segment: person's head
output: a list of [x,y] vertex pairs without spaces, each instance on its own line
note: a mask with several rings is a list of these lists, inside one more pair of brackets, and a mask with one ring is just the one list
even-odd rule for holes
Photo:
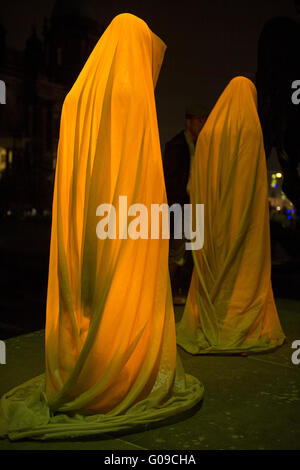
[[191,109],[191,108],[186,110],[185,119],[185,123],[186,129],[190,134],[195,143],[196,142],[199,134],[205,123],[209,114],[207,109],[203,107],[199,107],[196,109]]

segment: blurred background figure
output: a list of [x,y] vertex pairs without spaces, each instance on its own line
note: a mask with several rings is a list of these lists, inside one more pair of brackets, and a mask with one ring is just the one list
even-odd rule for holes
[[[269,168],[271,244],[272,252],[272,279],[275,292],[282,297],[297,296],[299,291],[300,254],[299,238],[300,234],[300,149],[299,144],[300,104],[293,102],[292,96],[295,91],[292,87],[293,82],[300,78],[300,65],[297,59],[300,40],[300,26],[298,20],[283,16],[268,19],[264,24],[259,37],[257,48],[257,68],[255,81],[258,98],[258,112],[263,133],[265,150]],[[295,8],[299,11],[299,1],[295,1]]]
[[256,79],[256,84],[258,96],[258,111],[263,132],[265,149],[267,158],[270,157],[272,149],[275,149],[280,164],[283,171],[283,181],[282,188],[287,197],[292,201],[299,214],[300,208],[300,180],[298,172],[298,168],[300,161],[299,138],[300,112],[300,106],[292,102],[292,83],[299,79],[300,69],[299,61],[297,60],[300,38],[300,24],[292,18],[279,17],[270,19],[265,23],[260,35],[258,43],[258,57]]
[[[191,163],[194,157],[195,147],[198,136],[206,121],[209,113],[207,108],[201,105],[197,105],[186,109],[185,118],[185,129],[180,132],[168,142],[166,143],[163,161],[165,180],[168,202],[169,206],[176,203],[182,206],[189,203],[188,185]],[[173,301],[175,305],[183,305],[186,299],[186,295],[190,282],[193,266],[192,256],[190,251],[185,251],[185,239],[183,238],[178,240],[174,238],[174,222],[171,217],[170,226],[170,234],[169,265],[173,297]]]

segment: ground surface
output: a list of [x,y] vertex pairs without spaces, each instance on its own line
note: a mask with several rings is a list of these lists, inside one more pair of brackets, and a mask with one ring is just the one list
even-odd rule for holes
[[[198,377],[205,386],[205,394],[201,407],[192,414],[178,422],[132,434],[116,436],[106,436],[94,439],[58,442],[47,442],[29,441],[11,442],[7,440],[0,440],[0,450],[35,449],[72,449],[141,450],[146,449],[171,450],[260,449],[281,450],[300,449],[300,365],[294,365],[291,360],[291,356],[294,351],[291,347],[293,341],[300,338],[300,302],[295,300],[276,299],[282,325],[287,337],[286,343],[274,352],[244,357],[236,356],[191,356],[179,348],[186,372]],[[7,355],[7,363],[0,366],[0,395],[28,379],[43,372],[44,368],[44,330],[6,339]],[[177,308],[175,314],[178,321],[182,313],[182,308]]]

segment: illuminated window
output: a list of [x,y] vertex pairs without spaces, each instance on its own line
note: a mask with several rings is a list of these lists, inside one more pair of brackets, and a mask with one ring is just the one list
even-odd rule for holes
[[0,172],[3,172],[6,168],[6,156],[7,152],[5,148],[1,147],[0,148]]

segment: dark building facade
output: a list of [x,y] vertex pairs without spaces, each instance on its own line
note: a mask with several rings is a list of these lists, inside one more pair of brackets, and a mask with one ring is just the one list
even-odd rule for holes
[[58,0],[55,4],[50,19],[44,19],[43,31],[39,35],[34,25],[23,51],[13,50],[7,47],[5,25],[0,21],[0,79],[6,83],[6,104],[0,106],[0,204],[1,214],[13,213],[20,215],[33,210],[40,214],[49,213],[51,209],[56,156],[59,133],[60,115],[64,98],[73,84],[92,50],[104,30],[95,18],[89,2]]

